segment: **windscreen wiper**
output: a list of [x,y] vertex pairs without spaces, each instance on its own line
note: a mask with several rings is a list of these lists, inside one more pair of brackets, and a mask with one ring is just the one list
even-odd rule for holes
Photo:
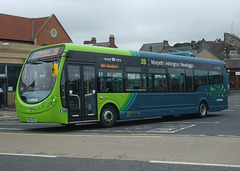
[[33,64],[37,65],[38,64],[42,64],[42,61],[35,60],[31,60],[26,62],[28,64]]

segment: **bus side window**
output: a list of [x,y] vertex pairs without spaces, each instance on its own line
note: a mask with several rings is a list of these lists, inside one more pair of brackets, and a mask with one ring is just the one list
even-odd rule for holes
[[197,87],[203,85],[207,85],[208,83],[208,71],[204,70],[194,70],[194,84],[196,89]]
[[122,92],[123,90],[123,85],[122,70],[103,69],[102,69],[99,69],[98,74],[98,90],[101,92]]
[[147,90],[146,85],[146,74],[141,73],[141,71],[139,67],[126,67],[126,79],[125,83],[126,87],[126,91],[145,91]]
[[149,83],[149,91],[162,92],[167,91],[167,79],[166,70],[162,68],[150,68],[148,69],[149,75],[148,74],[149,81],[148,81]]
[[223,79],[222,73],[219,71],[209,71],[209,83],[212,84],[222,83]]
[[153,92],[155,91],[160,92],[167,91],[167,79],[166,75],[154,74],[149,74],[149,91],[153,91]]
[[186,91],[185,88],[185,78],[184,69],[173,68],[169,68],[168,70],[169,76],[169,87],[171,92],[179,92]]

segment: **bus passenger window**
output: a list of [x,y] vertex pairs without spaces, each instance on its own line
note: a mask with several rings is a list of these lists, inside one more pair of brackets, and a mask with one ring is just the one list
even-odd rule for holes
[[[126,67],[126,82],[125,80],[126,91],[145,91],[147,90],[146,81],[146,74],[142,73],[141,72],[141,68],[139,67]],[[142,68],[142,72],[145,72],[144,68],[143,70]]]
[[126,91],[146,91],[146,76],[147,75],[143,74],[127,73],[126,78]]
[[209,71],[209,83],[212,84],[222,83],[223,79],[222,73],[219,71]]
[[199,86],[203,85],[207,85],[208,83],[208,71],[204,70],[194,70],[194,83],[196,88]]
[[122,92],[123,90],[123,84],[122,71],[120,70],[103,69],[99,69],[98,74],[98,88],[100,92]]
[[149,77],[149,91],[155,91],[160,92],[167,91],[167,79],[166,75],[152,74],[150,74]]
[[175,92],[180,92],[185,91],[185,78],[184,69],[173,68],[169,68],[168,70],[169,74],[169,82],[170,86],[169,84],[170,91]]
[[165,69],[153,68],[149,68],[149,72],[150,74],[148,75],[149,81],[149,91],[158,92],[168,91],[167,90],[167,78]]

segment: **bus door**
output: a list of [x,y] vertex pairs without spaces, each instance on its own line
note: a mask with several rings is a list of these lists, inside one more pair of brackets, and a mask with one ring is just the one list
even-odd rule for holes
[[93,120],[97,119],[96,106],[96,84],[95,67],[91,65],[82,65],[68,64],[68,101],[69,117],[69,122],[79,121],[84,120]]

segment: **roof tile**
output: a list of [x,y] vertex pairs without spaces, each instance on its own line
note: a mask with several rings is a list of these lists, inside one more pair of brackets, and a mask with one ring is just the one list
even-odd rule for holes
[[[47,20],[50,17],[38,18],[28,18],[15,16],[3,14],[0,13],[0,27],[1,25],[0,34],[0,39],[14,40],[23,41],[32,41],[32,36],[34,36],[40,29]],[[33,22],[34,24],[34,34],[32,34],[33,26]]]

